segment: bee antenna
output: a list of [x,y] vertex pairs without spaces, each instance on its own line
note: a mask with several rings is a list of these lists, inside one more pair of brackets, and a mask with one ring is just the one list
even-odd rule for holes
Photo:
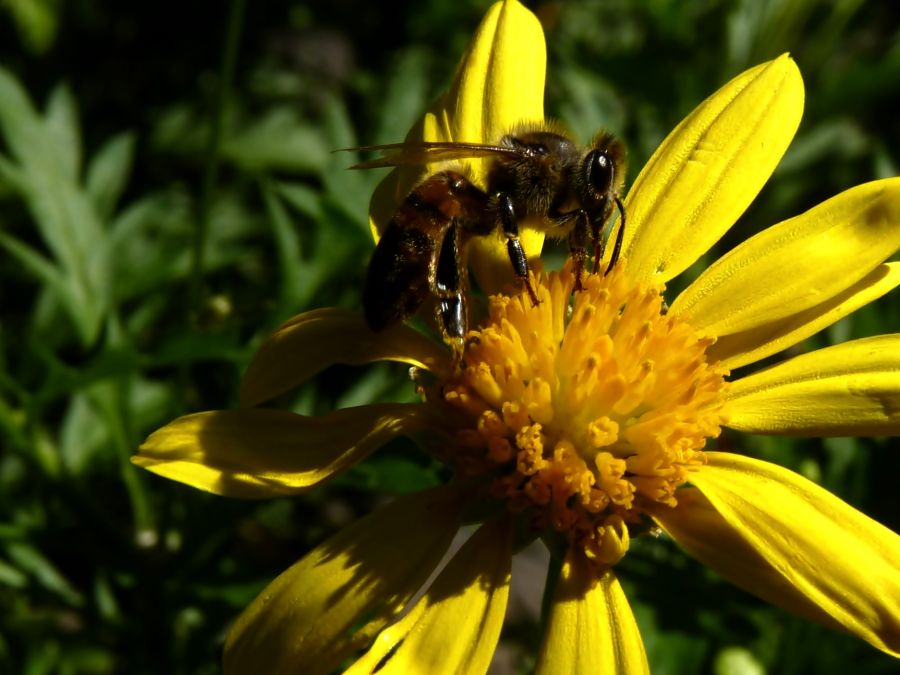
[[613,250],[611,255],[609,264],[604,274],[605,277],[613,268],[618,260],[622,247],[626,222],[626,215],[623,203],[617,195],[613,197],[620,214],[620,219],[619,226],[616,233],[616,237]]

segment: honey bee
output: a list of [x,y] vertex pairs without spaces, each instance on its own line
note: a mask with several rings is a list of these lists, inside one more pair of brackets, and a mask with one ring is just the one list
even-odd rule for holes
[[504,135],[496,145],[459,142],[411,142],[361,147],[352,150],[382,152],[382,157],[350,167],[356,169],[447,162],[468,158],[485,158],[488,162],[485,190],[478,187],[461,171],[447,168],[425,178],[408,194],[385,227],[369,264],[363,295],[364,317],[372,330],[378,331],[412,316],[430,296],[435,300],[435,317],[444,341],[460,350],[468,326],[468,284],[467,247],[472,238],[499,234],[505,238],[510,265],[535,306],[540,303],[529,278],[529,262],[519,239],[519,223],[528,219],[552,238],[567,238],[575,276],[574,291],[581,290],[589,243],[593,248],[593,268],[598,272],[609,236],[602,236],[614,207],[621,216],[606,274],[615,266],[621,249],[626,215],[619,194],[624,181],[625,151],[623,144],[607,132],[600,132],[587,147],[580,147],[566,135],[545,125],[527,125]]

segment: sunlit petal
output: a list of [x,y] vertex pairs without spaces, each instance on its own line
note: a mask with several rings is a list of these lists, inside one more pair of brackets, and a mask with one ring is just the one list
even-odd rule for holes
[[253,407],[284,393],[301,384],[329,366],[337,364],[359,365],[376,361],[398,361],[442,374],[449,366],[449,354],[439,343],[403,324],[396,324],[379,333],[371,332],[361,314],[338,308],[324,308],[298,315],[284,324],[263,343],[249,366],[242,382],[240,394],[242,407]]
[[788,348],[827,327],[865,305],[894,289],[900,282],[900,263],[888,263],[878,267],[855,284],[821,304],[773,322],[740,332],[719,337],[707,351],[709,361],[721,361],[722,365],[732,370],[757,361]]
[[731,453],[708,453],[709,463],[692,472],[690,480],[702,493],[683,489],[675,509],[653,508],[654,518],[685,550],[738,585],[773,604],[829,626],[845,629],[895,657],[900,654],[900,537],[805,478],[779,466]]
[[[461,62],[449,91],[434,104],[423,119],[408,133],[407,140],[454,141],[493,143],[522,121],[542,121],[546,56],[544,36],[538,19],[516,0],[505,0],[492,6],[483,20]],[[398,206],[424,173],[413,166],[394,170],[377,186],[370,205],[370,222],[375,233],[380,232]],[[511,269],[504,242],[498,237],[483,237],[472,243],[472,265],[483,290],[494,292],[511,278]],[[540,254],[544,234],[523,225],[521,236],[524,250],[534,257]],[[476,183],[483,185],[485,172],[482,160],[463,161]]]
[[447,488],[439,488],[393,502],[346,528],[308,554],[269,585],[240,616],[228,635],[224,660],[225,672],[236,675],[251,673],[316,675],[330,673],[344,658],[367,642],[403,608],[426,580],[441,559],[458,527],[464,502],[457,493]]
[[803,107],[803,83],[797,67],[788,55],[783,56],[745,72],[728,83],[699,106],[666,138],[642,170],[624,203],[628,220],[624,251],[632,279],[664,283],[683,271],[712,246],[734,223],[756,196],[779,162],[798,127]]
[[626,675],[650,673],[641,637],[629,604],[612,570],[608,569],[596,576],[594,571],[582,556],[570,551],[565,561],[555,592],[535,675],[590,675],[597,673],[612,675]]
[[501,630],[508,596],[511,568],[512,520],[503,518],[482,526],[453,558],[424,596],[407,615],[381,632],[368,652],[346,671],[347,675],[367,675],[377,671],[380,675],[452,675],[457,674],[476,675],[487,672]]
[[728,427],[754,433],[831,436],[888,436],[900,433],[900,335],[886,335],[848,342],[799,356],[733,382],[726,391],[724,413]]
[[154,473],[220,495],[244,498],[265,498],[304,492],[361,460],[394,437],[420,430],[426,426],[421,406],[414,404],[381,404],[339,410],[320,417],[308,417],[281,410],[257,409],[204,412],[181,417],[155,432],[142,444],[132,462]]
[[672,313],[688,316],[693,326],[701,333],[720,336],[755,328],[810,309],[842,293],[862,279],[900,247],[900,177],[867,183],[850,189],[796,217],[769,228],[743,243],[714,263],[676,299],[671,308]]

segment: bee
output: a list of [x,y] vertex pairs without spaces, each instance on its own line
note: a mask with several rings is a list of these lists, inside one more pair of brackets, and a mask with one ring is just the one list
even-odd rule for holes
[[615,207],[621,216],[606,274],[616,265],[622,245],[626,214],[619,195],[624,182],[625,146],[609,133],[599,132],[588,146],[581,147],[557,129],[535,124],[522,126],[503,136],[496,145],[459,142],[411,142],[361,147],[352,150],[381,152],[382,157],[350,167],[360,169],[442,162],[449,167],[454,159],[484,158],[488,161],[485,190],[475,185],[461,169],[448,168],[428,176],[414,187],[389,220],[375,249],[368,268],[363,295],[364,316],[374,332],[411,317],[429,297],[435,299],[435,318],[444,341],[460,351],[468,326],[468,281],[467,246],[475,238],[499,234],[504,238],[511,267],[535,306],[540,302],[530,280],[528,259],[519,238],[519,224],[527,219],[553,238],[567,237],[575,277],[574,291],[581,290],[589,244],[593,249],[593,269],[598,272],[610,235],[602,236]]

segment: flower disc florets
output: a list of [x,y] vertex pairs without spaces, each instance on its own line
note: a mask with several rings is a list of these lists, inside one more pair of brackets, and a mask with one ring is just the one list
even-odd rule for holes
[[479,330],[470,332],[458,371],[442,385],[442,402],[462,411],[472,425],[455,432],[458,448],[452,460],[467,475],[491,473],[490,495],[504,499],[512,511],[532,513],[535,526],[564,532],[598,565],[614,565],[628,549],[629,527],[639,525],[644,503],[655,502],[675,506],[677,488],[687,481],[689,466],[703,464],[706,440],[719,434],[721,421],[718,402],[727,370],[706,362],[705,352],[712,340],[699,337],[685,321],[665,314],[661,289],[632,284],[620,264],[608,275],[588,274],[582,291],[572,294],[573,278],[569,268],[533,279],[541,303],[534,307],[527,295],[491,297],[488,319]]

